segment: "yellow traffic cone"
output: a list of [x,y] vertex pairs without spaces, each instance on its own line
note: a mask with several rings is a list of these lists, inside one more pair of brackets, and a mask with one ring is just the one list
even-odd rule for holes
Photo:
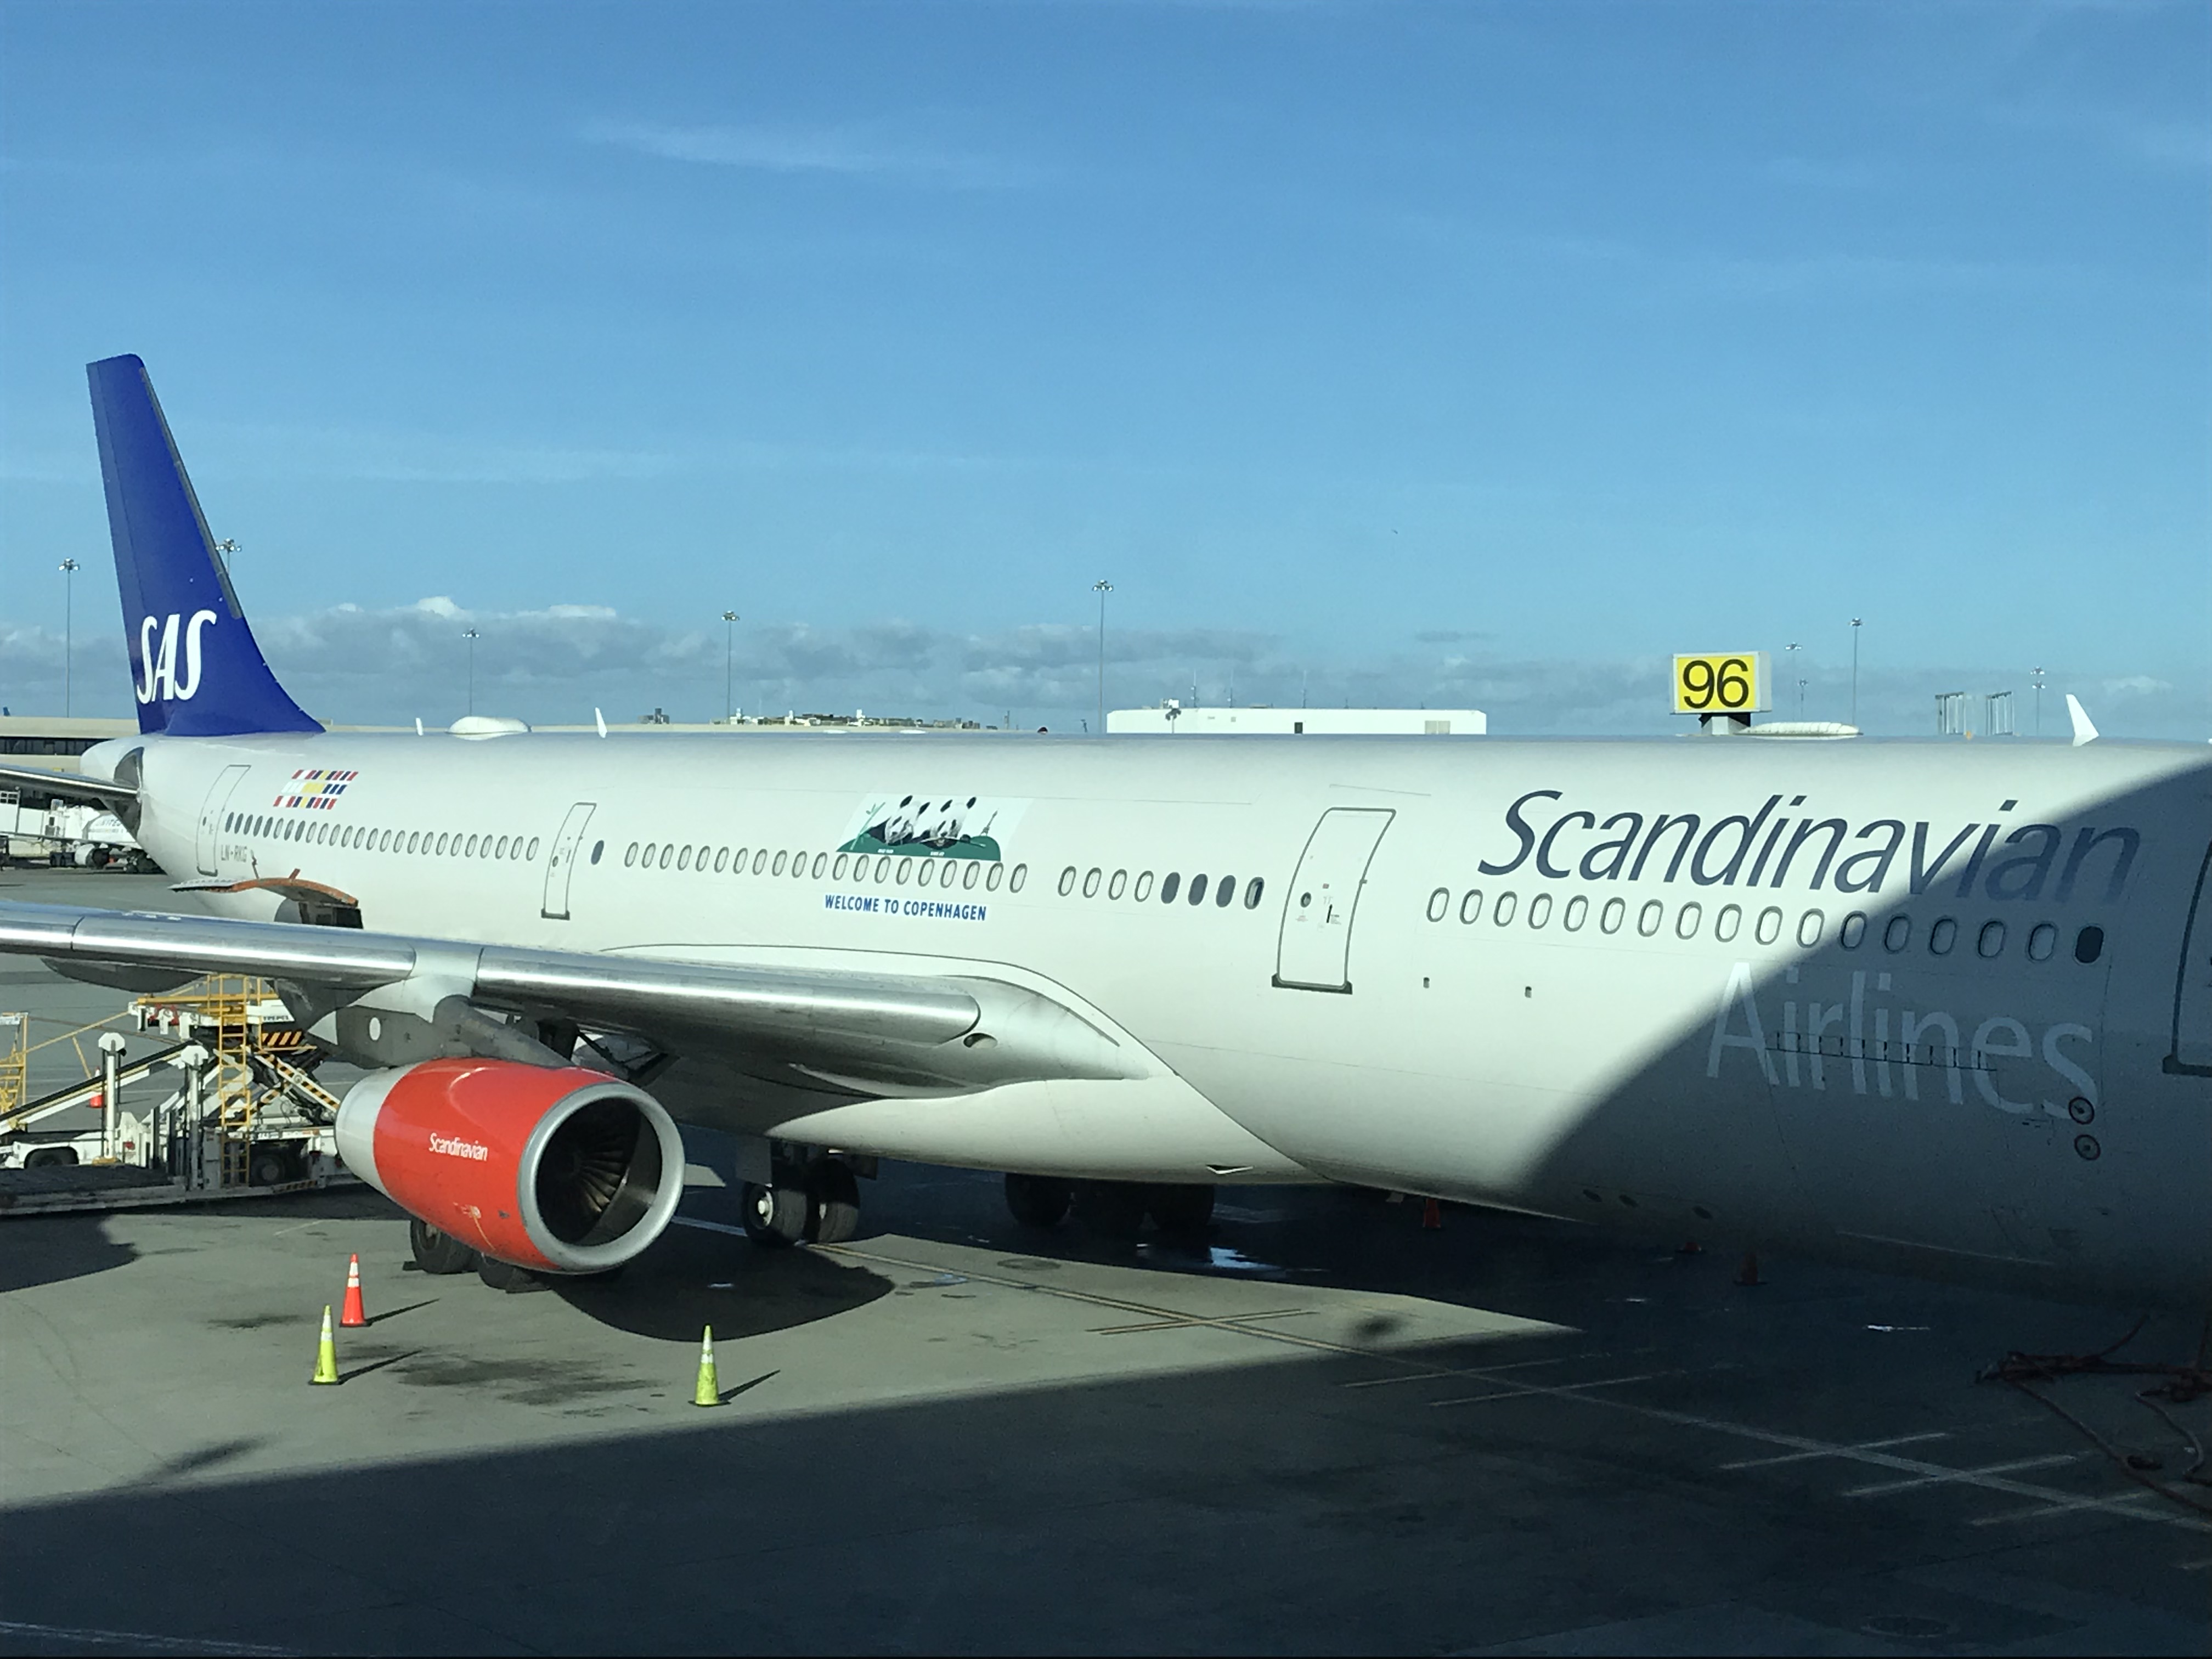
[[323,1314],[316,1364],[311,1382],[319,1385],[335,1385],[340,1383],[335,1351],[331,1307],[326,1305]]
[[713,1344],[712,1327],[704,1327],[699,1365],[693,1403],[699,1407],[714,1407],[723,1403],[720,1395],[717,1370]]

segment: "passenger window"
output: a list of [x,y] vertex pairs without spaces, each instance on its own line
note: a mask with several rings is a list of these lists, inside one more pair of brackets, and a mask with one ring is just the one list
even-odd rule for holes
[[1449,889],[1440,887],[1431,891],[1426,908],[1427,919],[1431,922],[1440,922],[1449,912],[1450,906]]
[[1149,900],[1154,881],[1153,873],[1146,870],[1139,875],[1133,890],[1133,897],[1139,902]]
[[1684,904],[1678,911],[1675,930],[1679,939],[1687,940],[1695,937],[1702,919],[1701,904],[1692,902]]
[[688,845],[679,849],[677,860],[677,867],[679,871],[687,870],[690,866],[692,850]]
[[1255,909],[1260,904],[1264,886],[1264,878],[1255,877],[1249,880],[1246,890],[1245,908],[1249,909]]
[[755,852],[752,862],[752,872],[756,876],[763,873],[769,862],[769,853],[764,848]]
[[1219,878],[1216,887],[1216,908],[1228,908],[1235,899],[1237,887],[1237,878],[1232,876],[1225,876]]
[[1170,872],[1163,878],[1160,892],[1162,903],[1171,903],[1175,902],[1179,890],[1180,877],[1178,872]]
[[466,838],[464,856],[475,857],[477,847],[477,837],[472,835]]
[[1192,877],[1188,890],[1188,902],[1194,907],[1203,902],[1207,887],[1207,877],[1201,873]]
[[2076,962],[2085,965],[2095,963],[2100,957],[2105,939],[2105,932],[2100,927],[2091,925],[2081,928],[2077,935],[2074,951]]
[[1025,864],[1017,864],[1012,872],[1009,882],[1009,891],[1018,893],[1025,882],[1027,867]]
[[1617,896],[1607,902],[1601,914],[1601,927],[1602,932],[1607,934],[1617,933],[1624,923],[1626,910],[1625,902]]
[[1103,879],[1103,872],[1098,867],[1093,867],[1085,875],[1083,884],[1083,895],[1086,899],[1095,896],[1098,891]]
[[1509,891],[1498,895],[1492,908],[1492,921],[1497,925],[1502,927],[1510,923],[1516,912],[1517,898],[1516,894]]
[[1741,906],[1731,903],[1723,907],[1716,915],[1715,938],[1723,943],[1733,941],[1740,930],[1742,915]]
[[1797,939],[1802,947],[1809,949],[1818,945],[1821,938],[1825,924],[1824,912],[1815,909],[1804,912],[1801,917],[1797,932]]
[[1978,954],[1985,958],[1995,958],[2002,954],[2006,941],[2007,931],[2003,921],[1993,920],[1984,924],[1979,932],[1977,943]]
[[506,855],[507,837],[501,836],[495,839],[494,856],[503,860]]
[[963,861],[961,880],[963,890],[972,890],[975,885],[981,872],[981,866],[973,859]]
[[600,861],[605,848],[605,842],[602,840],[594,843],[590,857],[590,863],[596,866]]
[[411,854],[416,852],[422,832],[409,832],[407,838],[407,852]]
[[1929,939],[1929,953],[1938,956],[1948,955],[1955,943],[1957,927],[1955,920],[1948,916],[1937,920],[1932,926]]
[[1109,879],[1107,890],[1109,900],[1118,900],[1126,890],[1127,883],[1127,872],[1124,870],[1116,870]]
[[1663,904],[1660,901],[1653,900],[1646,902],[1640,910],[1638,923],[1639,935],[1648,938],[1656,935],[1663,920]]
[[1770,907],[1762,911],[1755,925],[1755,936],[1757,942],[1762,945],[1772,945],[1778,938],[1784,915],[1778,908]]
[[[713,867],[715,873],[721,873],[727,866],[729,851],[726,846],[716,849]],[[843,860],[842,856],[838,862],[841,874],[842,870]]]
[[1867,926],[1867,918],[1863,913],[1852,912],[1844,918],[1839,928],[1838,940],[1843,948],[1851,950],[1857,949],[1863,941]]
[[812,866],[813,878],[819,879],[823,877],[829,861],[828,854],[817,853],[815,856]]
[[894,873],[895,883],[905,885],[912,872],[914,855],[898,857]]
[[833,880],[841,881],[844,879],[848,866],[849,859],[848,854],[841,853],[835,859],[831,870],[831,877]]
[[1577,895],[1569,899],[1563,914],[1563,927],[1569,932],[1579,931],[1587,921],[1589,902],[1586,896]]
[[1484,896],[1482,890],[1471,889],[1463,895],[1458,908],[1459,919],[1462,924],[1472,924],[1479,919],[1483,909]]
[[655,860],[657,850],[657,843],[647,843],[643,850],[641,862],[643,866],[648,868],[652,867]]
[[875,867],[875,880],[879,885],[890,880],[894,858],[891,854],[881,854],[877,859]]
[[526,856],[529,859],[533,860],[537,857],[539,845],[539,839],[536,837],[532,837],[528,843]]
[[807,872],[807,855],[802,848],[792,854],[791,872],[794,878],[804,878]]
[[1553,906],[1553,901],[1549,894],[1540,893],[1532,897],[1528,916],[1528,925],[1533,929],[1543,928],[1547,923]]
[[672,845],[664,844],[660,849],[658,860],[657,867],[662,870],[668,870],[675,849]]
[[732,862],[732,872],[737,874],[743,874],[750,850],[742,846],[736,853]]
[[1911,939],[1912,925],[1910,917],[1900,915],[1892,917],[1886,926],[1883,936],[1884,949],[1893,953],[1901,952],[1908,947]]
[[2057,938],[2057,928],[2048,922],[2039,924],[2032,930],[2027,945],[2027,953],[2031,960],[2040,962],[2049,959],[2054,952]]
[[1058,890],[1060,896],[1068,896],[1073,892],[1078,873],[1074,866],[1067,866],[1064,870],[1058,884]]
[[1001,863],[993,862],[985,876],[985,884],[987,891],[996,891],[1003,877],[1004,866]]

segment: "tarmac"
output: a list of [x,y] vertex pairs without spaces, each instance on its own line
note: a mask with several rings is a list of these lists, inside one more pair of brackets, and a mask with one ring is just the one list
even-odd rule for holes
[[[412,1270],[402,1213],[362,1188],[191,1208],[0,1220],[0,1652],[1179,1651],[1604,1653],[2197,1653],[2212,1650],[2212,1490],[2184,1477],[2212,1431],[2212,1401],[2139,1403],[2148,1376],[2076,1376],[2027,1392],[1976,1375],[2009,1350],[2075,1353],[2108,1347],[2136,1322],[2132,1311],[2072,1307],[1773,1258],[1750,1287],[1720,1242],[1687,1254],[1560,1223],[1448,1206],[1428,1230],[1420,1205],[1345,1189],[1225,1189],[1206,1246],[1124,1245],[1015,1225],[992,1175],[890,1164],[862,1187],[863,1233],[850,1247],[763,1252],[740,1236],[726,1145],[699,1135],[679,1224],[616,1280],[519,1293]],[[0,871],[0,897],[175,908],[158,878]],[[96,1018],[127,999],[0,961],[0,1006],[57,1021]],[[339,1334],[340,1387],[309,1386],[322,1308],[339,1304],[349,1254],[360,1254],[372,1324]],[[2148,1320],[2120,1357],[2190,1359],[2201,1334],[2188,1320]],[[721,1403],[691,1403],[701,1328],[713,1325]]]

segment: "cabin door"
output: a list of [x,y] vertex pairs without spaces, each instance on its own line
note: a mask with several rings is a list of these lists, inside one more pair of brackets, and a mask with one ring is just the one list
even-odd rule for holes
[[578,803],[573,805],[551,847],[545,874],[541,914],[546,919],[569,920],[569,892],[573,867],[586,827],[595,810],[595,803]]
[[1335,808],[1324,811],[1310,836],[1286,895],[1273,986],[1346,994],[1352,990],[1348,974],[1349,945],[1357,905],[1374,852],[1395,814],[1390,809]]
[[206,796],[198,828],[196,862],[199,874],[211,877],[218,872],[218,848],[228,799],[250,768],[242,764],[224,767]]
[[2190,906],[2177,982],[2169,1054],[2163,1065],[2168,1073],[2212,1075],[2212,851],[2208,851]]

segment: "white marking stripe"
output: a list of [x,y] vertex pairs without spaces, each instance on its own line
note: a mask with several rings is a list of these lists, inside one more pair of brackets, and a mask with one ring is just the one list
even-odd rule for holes
[[2113,1497],[2055,1500],[2033,1508],[1978,1518],[1972,1524],[1980,1527],[2097,1510],[2125,1510],[2140,1504],[2164,1503],[2169,1501],[2148,1490],[2137,1490]]
[[1855,1452],[1881,1449],[1948,1437],[1950,1431],[1934,1431],[1895,1437],[1879,1440],[1798,1451],[1767,1457],[1732,1462],[1718,1466],[1725,1472],[1782,1465],[1803,1461],[1848,1455]]
[[1507,1398],[1570,1395],[1581,1390],[1608,1388],[1659,1377],[1684,1375],[1680,1370],[1668,1370],[1565,1385],[1513,1385],[1486,1394],[1430,1401],[1431,1408],[1462,1405]]
[[1885,1495],[1954,1482],[1976,1480],[1982,1477],[2005,1474],[2077,1462],[2081,1453],[2055,1453],[1993,1464],[1970,1469],[1941,1469],[1909,1479],[1876,1484],[1847,1490],[1841,1495],[1854,1498]]
[[61,1626],[34,1623],[0,1620],[0,1637],[21,1637],[39,1642],[80,1645],[111,1650],[134,1649],[178,1654],[254,1656],[291,1654],[295,1649],[115,1631]]

